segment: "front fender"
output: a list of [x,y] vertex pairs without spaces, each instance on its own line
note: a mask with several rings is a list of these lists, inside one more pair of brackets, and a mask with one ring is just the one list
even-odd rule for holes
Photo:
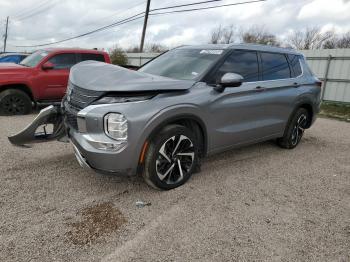
[[148,121],[141,133],[142,134],[139,139],[137,145],[137,155],[140,156],[143,146],[155,133],[155,132],[159,130],[163,127],[172,122],[182,119],[190,119],[194,120],[199,124],[203,131],[206,143],[207,146],[209,141],[207,127],[204,120],[204,111],[200,108],[192,104],[183,104],[164,108],[156,114],[150,119]]

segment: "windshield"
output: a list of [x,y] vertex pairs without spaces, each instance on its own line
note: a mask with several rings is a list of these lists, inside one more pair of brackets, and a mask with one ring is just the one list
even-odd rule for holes
[[30,67],[34,67],[39,64],[39,63],[42,59],[48,55],[48,52],[43,50],[38,50],[40,51],[37,51],[25,58],[20,64],[24,66]]
[[223,51],[224,50],[219,49],[215,50],[211,49],[207,50],[199,49],[175,49],[164,54],[155,59],[138,70],[141,72],[172,78],[184,80],[192,80],[203,73],[206,70],[219,58]]

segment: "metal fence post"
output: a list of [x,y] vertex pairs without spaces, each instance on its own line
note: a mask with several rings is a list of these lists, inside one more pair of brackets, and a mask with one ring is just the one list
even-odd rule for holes
[[324,97],[326,89],[327,82],[328,78],[328,76],[330,65],[332,58],[332,57],[330,54],[327,59],[327,62],[325,71],[323,81],[323,88],[321,96],[321,101],[324,101]]

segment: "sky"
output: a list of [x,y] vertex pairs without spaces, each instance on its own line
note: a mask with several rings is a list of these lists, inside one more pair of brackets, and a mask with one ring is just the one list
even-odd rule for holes
[[[298,30],[308,27],[318,26],[324,31],[332,29],[339,33],[350,31],[350,0],[269,0],[262,2],[183,13],[178,13],[166,15],[150,16],[145,40],[146,44],[156,43],[172,47],[184,44],[199,44],[208,43],[212,30],[220,25],[233,25],[237,27],[246,28],[255,25],[263,26],[270,32],[283,39],[293,30]],[[146,0],[101,0],[97,1],[79,0],[24,0],[20,1],[8,0],[0,0],[0,34],[2,38],[5,31],[5,20],[9,15],[9,25],[7,47],[7,51],[33,51],[39,47],[15,47],[22,45],[35,45],[57,41],[87,32],[144,11],[146,6]],[[108,49],[117,45],[124,48],[139,46],[143,23],[143,19],[139,19],[108,30],[103,31],[77,39],[54,45],[51,47],[74,47]],[[169,6],[204,1],[202,0],[151,0],[151,9]],[[201,5],[201,7],[242,2],[242,0],[224,0],[219,2]],[[0,49],[3,45],[3,41],[1,37]]]

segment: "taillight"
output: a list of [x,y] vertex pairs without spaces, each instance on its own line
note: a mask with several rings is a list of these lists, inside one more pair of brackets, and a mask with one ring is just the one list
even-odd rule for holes
[[320,87],[321,89],[322,85],[323,82],[319,80],[316,80],[315,82],[316,86]]

